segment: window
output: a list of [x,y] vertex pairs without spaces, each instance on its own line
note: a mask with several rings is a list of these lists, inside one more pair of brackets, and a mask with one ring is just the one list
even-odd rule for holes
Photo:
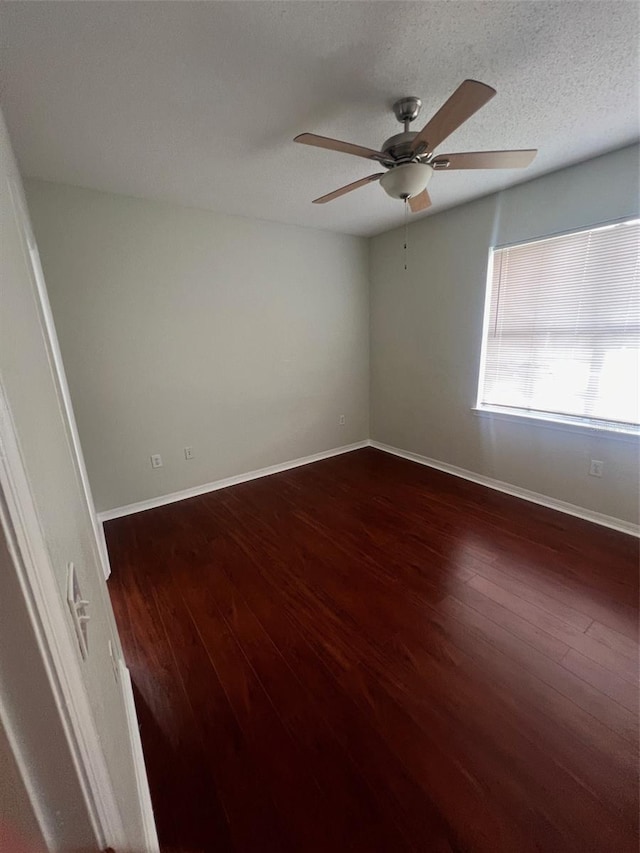
[[477,408],[562,422],[575,423],[610,430],[640,434],[639,391],[640,323],[640,220],[633,220],[492,250],[490,267]]

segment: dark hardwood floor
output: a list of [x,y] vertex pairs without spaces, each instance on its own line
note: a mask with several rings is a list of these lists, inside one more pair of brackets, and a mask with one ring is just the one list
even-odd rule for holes
[[158,830],[164,851],[382,852],[539,851],[636,853],[638,846],[637,604],[638,600],[638,540],[370,449],[366,449],[105,524],[112,569],[109,588],[133,681]]

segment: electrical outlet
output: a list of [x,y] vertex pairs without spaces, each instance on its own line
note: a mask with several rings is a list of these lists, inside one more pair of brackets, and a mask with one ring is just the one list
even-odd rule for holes
[[152,468],[159,468],[163,466],[162,458],[160,454],[153,454],[150,458]]
[[341,425],[345,425],[346,421],[345,415],[343,414],[339,416],[339,424]]
[[589,475],[596,477],[602,477],[604,470],[604,462],[600,460],[596,460],[592,459],[590,463]]
[[194,458],[193,448],[191,447],[185,447],[184,450],[184,456],[185,460],[190,460]]

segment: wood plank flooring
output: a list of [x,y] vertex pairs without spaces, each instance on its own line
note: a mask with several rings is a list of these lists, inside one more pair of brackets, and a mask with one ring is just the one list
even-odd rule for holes
[[109,587],[128,665],[132,672],[155,813],[163,851],[258,853],[368,851],[431,853],[560,851],[630,853],[638,850],[638,541],[628,537],[373,450],[366,449],[105,524],[112,569]]

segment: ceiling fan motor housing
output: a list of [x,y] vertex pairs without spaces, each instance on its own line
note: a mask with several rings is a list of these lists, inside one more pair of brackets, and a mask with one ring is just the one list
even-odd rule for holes
[[388,138],[383,144],[381,148],[382,152],[390,155],[391,160],[409,162],[417,158],[412,148],[413,139],[417,136],[416,132],[407,131],[402,133],[396,134]]
[[421,163],[409,163],[393,167],[381,177],[380,182],[383,188],[390,197],[398,199],[406,199],[418,195],[426,188],[433,173],[433,169],[430,165]]

